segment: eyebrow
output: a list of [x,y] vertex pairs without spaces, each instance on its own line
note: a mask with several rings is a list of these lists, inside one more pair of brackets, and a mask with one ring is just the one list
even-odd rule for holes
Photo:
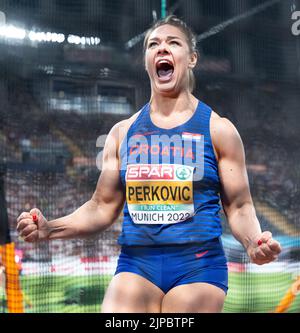
[[[173,39],[177,39],[181,40],[181,38],[176,36],[167,36],[167,38],[165,39],[169,40]],[[154,38],[149,39],[149,41],[156,40],[160,40],[160,38],[156,37],[152,37]]]

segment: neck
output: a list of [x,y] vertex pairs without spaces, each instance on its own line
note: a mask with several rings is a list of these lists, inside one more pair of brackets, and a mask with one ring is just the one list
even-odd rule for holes
[[184,91],[175,96],[167,96],[157,93],[153,93],[150,100],[151,112],[159,113],[163,114],[167,116],[173,112],[177,112],[189,110],[194,110],[197,105],[197,99],[188,91]]

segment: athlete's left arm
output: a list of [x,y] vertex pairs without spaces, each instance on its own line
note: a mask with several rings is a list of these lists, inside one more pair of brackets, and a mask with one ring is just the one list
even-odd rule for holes
[[233,235],[245,248],[252,262],[261,265],[275,260],[281,251],[281,247],[278,241],[273,239],[270,231],[261,232],[260,224],[257,218],[250,192],[245,160],[245,156],[243,144],[239,134],[235,127],[228,119],[215,116],[211,120],[211,135],[216,155],[218,161],[219,175],[221,183],[221,198],[224,211]]

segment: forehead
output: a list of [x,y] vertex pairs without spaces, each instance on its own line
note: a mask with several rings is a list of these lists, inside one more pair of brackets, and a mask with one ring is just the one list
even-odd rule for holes
[[178,28],[174,26],[167,24],[160,26],[154,30],[153,30],[149,36],[149,40],[153,38],[157,38],[161,39],[165,38],[169,36],[177,37],[183,40],[185,40],[187,39],[184,33]]

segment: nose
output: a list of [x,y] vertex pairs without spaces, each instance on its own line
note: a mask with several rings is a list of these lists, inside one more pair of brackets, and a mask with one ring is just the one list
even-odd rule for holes
[[169,54],[168,46],[166,42],[162,41],[159,45],[157,53],[159,55]]

